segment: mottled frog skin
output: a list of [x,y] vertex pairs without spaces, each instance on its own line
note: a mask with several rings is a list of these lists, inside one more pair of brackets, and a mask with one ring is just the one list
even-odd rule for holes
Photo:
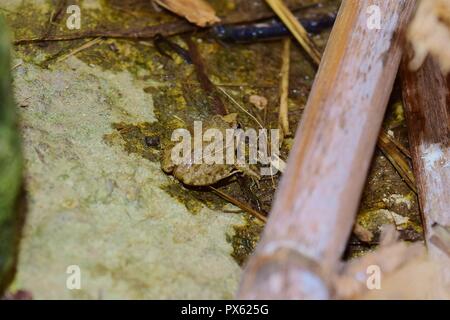
[[[177,165],[173,163],[171,156],[172,148],[168,148],[164,150],[161,165],[163,171],[174,176],[177,179],[186,185],[199,187],[212,185],[237,173],[243,173],[259,180],[259,175],[255,172],[245,165],[215,164],[204,164],[185,163]],[[232,114],[225,116],[213,116],[211,121],[207,121],[207,127],[204,128],[204,131],[213,128],[221,130],[224,137],[225,137],[225,129],[232,129],[237,127],[236,114]],[[224,144],[224,156],[227,148],[234,148],[234,146],[228,146]],[[203,142],[203,147],[205,147],[212,142]],[[191,160],[193,159],[193,143],[192,141]]]

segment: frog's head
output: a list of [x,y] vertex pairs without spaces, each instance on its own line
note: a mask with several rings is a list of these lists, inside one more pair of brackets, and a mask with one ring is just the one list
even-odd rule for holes
[[174,171],[175,167],[175,165],[173,161],[172,162],[171,154],[172,148],[167,148],[165,149],[164,149],[161,160],[161,168],[165,173],[170,174]]

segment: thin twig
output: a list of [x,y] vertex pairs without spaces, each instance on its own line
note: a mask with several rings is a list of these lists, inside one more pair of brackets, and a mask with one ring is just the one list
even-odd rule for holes
[[185,35],[183,38],[187,44],[189,49],[189,55],[191,60],[194,65],[198,81],[205,92],[212,100],[213,105],[215,113],[223,116],[229,113],[228,112],[227,108],[221,99],[216,87],[209,78],[206,72],[206,68],[200,53],[196,45],[189,35]]
[[213,187],[210,187],[210,189],[224,199],[228,201],[234,205],[265,223],[267,222],[267,218],[261,213],[255,210],[246,204],[241,202],[220,190]]
[[240,109],[250,117],[258,124],[260,128],[264,128],[262,124],[260,123],[258,119],[247,110],[238,103],[227,91],[220,87],[217,88],[227,97]]
[[[46,37],[40,37],[23,39],[19,39],[13,42],[16,45],[20,45],[32,43],[63,41],[69,41],[82,39],[102,37],[105,38],[116,38],[137,40],[138,39],[150,39],[159,34],[165,36],[171,36],[199,30],[199,28],[184,20],[180,19],[172,22],[163,23],[158,25],[126,29],[121,28],[117,29],[100,29],[89,30],[82,32],[59,35],[53,35]],[[222,25],[230,24],[248,23],[263,19],[274,17],[273,11],[262,11],[246,13],[238,12],[230,14],[222,19]],[[306,10],[315,7],[311,5],[293,4],[289,7],[293,10]]]
[[18,63],[11,68],[11,71],[15,70],[17,68],[23,64],[22,60],[21,62]]
[[130,39],[134,40],[141,39],[150,39],[159,34],[166,36],[170,36],[192,31],[195,31],[197,28],[185,21],[174,21],[176,22],[165,23],[153,26],[148,26],[141,28],[132,28],[125,30],[123,28],[117,29],[102,29],[88,30],[88,31],[62,35],[55,35],[45,38],[40,37],[24,39],[21,39],[14,41],[14,45],[20,45],[32,43],[46,42],[65,41],[102,37],[103,38],[111,38]]
[[291,42],[290,38],[286,38],[283,42],[282,66],[281,71],[280,94],[279,122],[279,125],[283,132],[284,136],[292,135],[289,128],[288,107],[289,81],[290,59],[290,52]]
[[409,150],[398,141],[388,134],[383,130],[382,130],[380,134],[383,138],[383,139],[387,139],[395,145],[404,155],[410,159],[412,158],[411,153]]
[[384,135],[380,135],[378,141],[378,146],[383,153],[393,166],[402,178],[410,188],[413,191],[417,194],[417,189],[414,175],[409,165],[407,160],[405,159],[403,155],[391,141]]
[[301,24],[295,17],[287,6],[280,0],[266,0],[266,1],[283,22],[290,31],[316,64],[319,65],[321,60],[321,54],[303,26]]
[[56,60],[56,63],[63,61],[70,57],[99,43],[104,39],[100,37],[89,41],[85,43],[79,47],[73,50],[68,53],[61,56]]

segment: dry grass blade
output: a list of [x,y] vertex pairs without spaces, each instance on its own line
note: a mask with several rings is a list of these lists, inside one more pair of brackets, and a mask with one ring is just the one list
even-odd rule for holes
[[79,47],[66,54],[59,57],[56,61],[56,62],[60,62],[65,60],[71,56],[72,56],[95,45],[99,43],[104,39],[100,37],[92,40],[88,41]]
[[265,223],[267,222],[267,218],[262,214],[249,206],[247,204],[243,203],[227,194],[220,190],[213,187],[210,187],[211,190],[224,199],[228,201],[234,205],[238,207],[244,211],[260,220]]
[[21,62],[19,62],[12,67],[11,70],[12,71],[19,67],[23,64],[22,60]]
[[295,17],[286,5],[280,0],[266,0],[266,1],[283,22],[290,31],[316,64],[319,65],[321,60],[321,55],[319,51],[314,43],[310,38],[306,30],[301,24]]
[[288,113],[288,104],[289,82],[290,58],[290,54],[291,40],[288,38],[283,41],[283,46],[282,65],[281,72],[280,95],[279,124],[285,137],[291,135],[289,126]]
[[396,146],[404,155],[410,159],[412,158],[411,153],[407,148],[398,141],[385,132],[383,131],[381,131],[380,136],[381,137],[388,140]]
[[417,194],[417,189],[414,175],[408,163],[408,162],[393,142],[391,142],[389,138],[385,135],[381,134],[378,140],[378,146],[386,157],[391,163],[395,168],[402,178],[413,191]]

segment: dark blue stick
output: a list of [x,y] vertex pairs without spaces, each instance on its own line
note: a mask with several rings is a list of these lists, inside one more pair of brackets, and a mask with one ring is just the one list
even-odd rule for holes
[[[223,41],[240,42],[248,42],[274,39],[286,36],[290,34],[289,30],[285,26],[279,19],[272,19],[265,22],[241,25],[222,25],[214,26],[211,31],[216,38]],[[325,29],[332,27],[336,18],[336,14],[332,13],[333,14],[325,14],[319,15],[313,18],[307,18],[303,17],[298,19],[307,31],[314,34],[318,33]]]

